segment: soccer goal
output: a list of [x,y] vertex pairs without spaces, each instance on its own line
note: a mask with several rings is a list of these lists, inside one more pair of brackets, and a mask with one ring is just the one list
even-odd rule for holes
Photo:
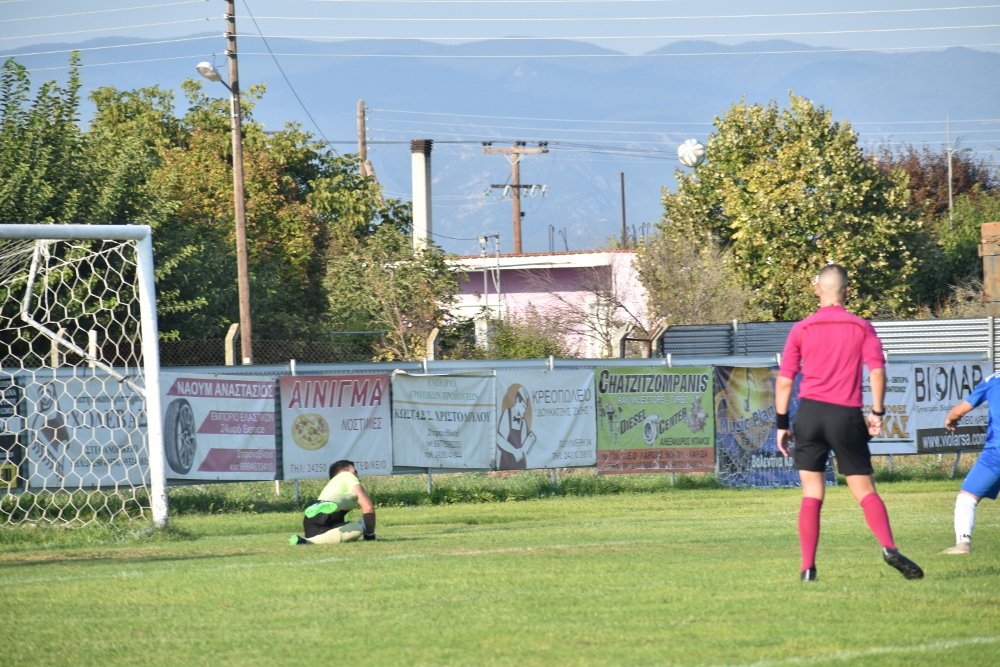
[[0,225],[0,524],[80,525],[150,518],[159,527],[167,524],[167,498],[163,466],[159,382],[159,366],[151,233],[149,227],[124,225]]

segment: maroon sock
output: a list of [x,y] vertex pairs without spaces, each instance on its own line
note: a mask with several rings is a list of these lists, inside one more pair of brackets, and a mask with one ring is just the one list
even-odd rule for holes
[[802,559],[802,572],[815,566],[815,559],[820,531],[820,513],[823,501],[817,498],[809,497],[802,497],[798,521],[800,544]]
[[864,497],[860,503],[868,526],[882,547],[896,549],[887,512],[884,503],[878,494],[874,492]]

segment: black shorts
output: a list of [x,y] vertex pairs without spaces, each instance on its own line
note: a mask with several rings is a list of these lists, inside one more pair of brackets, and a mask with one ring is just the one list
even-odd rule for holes
[[860,408],[843,406],[809,399],[801,399],[798,407],[793,426],[795,444],[794,453],[795,469],[823,473],[830,450],[835,453],[839,472],[843,475],[869,475],[873,472],[868,444],[870,437],[867,424]]
[[[341,510],[330,513],[320,512],[311,517],[307,513],[303,520],[303,531],[306,538],[313,537],[324,533],[334,528],[345,525],[347,511]],[[321,501],[313,504],[315,505]]]

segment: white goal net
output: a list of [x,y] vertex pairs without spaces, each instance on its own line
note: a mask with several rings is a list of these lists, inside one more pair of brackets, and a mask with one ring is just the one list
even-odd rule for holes
[[148,518],[161,527],[166,524],[167,512],[159,412],[159,367],[151,239],[149,227],[92,225],[0,225],[0,525],[29,524],[81,525]]

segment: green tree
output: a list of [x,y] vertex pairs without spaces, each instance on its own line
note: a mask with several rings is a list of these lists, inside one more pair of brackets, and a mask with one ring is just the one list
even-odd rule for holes
[[[127,92],[103,87],[91,95],[97,110],[87,133],[78,124],[79,60],[73,55],[67,86],[44,83],[33,98],[26,69],[9,59],[0,71],[0,222],[44,222],[141,223],[153,227],[161,336],[176,339],[219,338],[238,317],[229,100],[205,95],[197,81],[183,83],[189,109],[180,119],[174,116],[172,94],[154,87]],[[415,257],[409,247],[410,210],[398,201],[382,199],[377,182],[361,175],[356,157],[335,155],[295,124],[270,134],[253,120],[252,109],[265,90],[260,85],[243,91],[244,173],[251,298],[256,333],[266,337],[311,337],[333,328],[389,329],[384,356],[417,356],[417,341],[444,319],[445,308],[458,286],[436,247]],[[365,280],[355,280],[362,264],[368,269]]]
[[386,223],[374,228],[370,233],[351,243],[346,243],[329,259],[327,281],[331,322],[337,329],[373,329],[386,331],[384,341],[377,346],[376,355],[379,360],[407,360],[420,359],[425,355],[427,338],[434,329],[448,323],[448,309],[458,289],[458,276],[446,263],[444,253],[433,244],[420,251],[414,251],[409,233],[392,224]]
[[145,186],[152,172],[162,165],[162,154],[171,147],[183,144],[183,135],[180,124],[173,114],[173,93],[157,87],[144,88],[134,91],[120,91],[108,86],[92,91],[90,98],[95,106],[95,112],[84,137],[84,150],[86,161],[91,167],[91,184],[86,195],[91,222],[101,224],[126,224],[139,218],[151,203]]
[[[953,200],[965,193],[988,192],[1000,186],[996,172],[985,159],[977,158],[971,149],[958,147],[952,149],[949,168],[949,151],[946,146],[938,151],[926,146],[918,148],[908,144],[896,149],[886,148],[876,153],[879,168],[885,172],[901,170],[907,174],[910,194],[909,205],[913,212],[929,222],[946,214],[949,209],[949,193]],[[949,192],[949,173],[951,187]]]
[[640,250],[636,262],[640,279],[647,291],[649,308],[655,318],[673,324],[718,323],[734,320],[769,320],[772,315],[759,309],[754,310],[752,295],[741,285],[730,254],[724,250],[710,231],[692,227],[690,218],[675,220],[662,219],[657,225],[658,232]]
[[[0,223],[41,224],[64,223],[91,223],[95,221],[91,208],[93,193],[105,185],[87,153],[85,139],[79,127],[79,57],[74,53],[70,58],[68,75],[64,87],[53,81],[42,83],[33,96],[27,69],[12,60],[7,60],[0,68]],[[119,326],[117,317],[106,313],[120,299],[127,302],[128,296],[120,292],[105,302],[105,309],[98,315],[84,305],[84,297],[104,288],[104,271],[99,267],[83,278],[66,271],[47,275],[49,283],[66,279],[60,290],[75,295],[64,303],[66,317],[75,319],[80,330],[99,327],[114,339]],[[10,317],[20,302],[0,293],[0,308]],[[56,250],[68,259],[85,251],[63,245]],[[104,259],[99,257],[92,260],[96,265]]]
[[563,338],[559,320],[554,322],[530,308],[523,320],[498,320],[493,323],[486,356],[490,358],[503,359],[532,359],[570,356],[562,342]]
[[[976,250],[980,237],[979,227],[996,208],[991,195],[1000,185],[996,172],[984,159],[977,158],[970,149],[954,148],[950,156],[947,148],[936,150],[907,145],[896,150],[885,149],[876,153],[879,167],[883,172],[902,171],[907,175],[909,186],[909,209],[924,222],[928,241],[919,254],[918,271],[913,280],[914,293],[924,312],[953,311],[955,306],[947,305],[956,299],[967,302],[968,286],[982,278],[982,266]],[[961,286],[961,295],[954,291]]]
[[550,318],[530,306],[522,319],[500,318],[491,317],[488,312],[481,313],[487,331],[485,344],[478,344],[476,337],[476,318],[463,319],[452,323],[443,330],[439,340],[443,359],[531,359],[546,358],[551,356],[565,358],[572,356],[563,343],[564,338],[563,321],[562,317]]
[[[160,315],[164,331],[176,331],[181,338],[218,338],[238,317],[233,200],[232,149],[227,100],[205,96],[198,82],[184,83],[190,109],[180,121],[180,137],[160,152],[158,164],[145,185],[149,204],[144,220],[154,227],[154,238],[163,239],[157,247],[158,261],[170,265],[170,274],[157,276],[161,294],[167,294],[182,307]],[[253,103],[264,93],[261,87],[251,87],[244,95],[244,180],[252,315],[257,336],[309,336],[321,330],[327,306],[322,284],[330,235],[327,222],[307,203],[314,181],[321,177],[326,159],[319,144],[293,124],[271,135],[252,119]]]
[[78,125],[80,80],[78,55],[74,53],[70,59],[70,67],[65,88],[51,81],[42,84],[32,99],[31,84],[26,68],[11,59],[6,60],[0,70],[0,223],[46,223],[87,222],[87,213],[81,206],[82,195],[89,185],[89,165],[82,150],[82,135]]
[[983,260],[979,256],[979,244],[982,237],[982,225],[988,222],[1000,222],[1000,189],[982,193],[978,188],[957,197],[951,215],[945,213],[932,223],[937,246],[940,250],[940,262],[937,266],[938,283],[947,289],[944,300],[945,308],[968,290],[968,285],[983,284]]
[[916,253],[924,242],[919,221],[907,209],[906,176],[900,172],[885,173],[863,155],[851,126],[831,120],[831,112],[791,93],[789,107],[735,104],[717,121],[707,144],[708,160],[692,172],[678,174],[678,193],[664,195],[665,223],[714,235],[732,260],[731,265],[750,295],[750,305],[778,320],[799,319],[816,306],[808,283],[819,267],[831,261],[843,264],[853,277],[851,308],[863,316],[907,315],[915,309],[910,283],[916,271]]

